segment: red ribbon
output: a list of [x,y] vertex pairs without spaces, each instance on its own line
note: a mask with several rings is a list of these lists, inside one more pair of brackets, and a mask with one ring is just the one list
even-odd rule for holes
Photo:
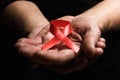
[[55,36],[53,38],[42,46],[42,50],[47,50],[52,47],[61,42],[65,43],[65,45],[69,47],[71,49],[76,53],[79,51],[79,47],[72,42],[67,36],[71,33],[70,22],[69,21],[61,20],[52,20],[51,23],[50,28],[50,32]]

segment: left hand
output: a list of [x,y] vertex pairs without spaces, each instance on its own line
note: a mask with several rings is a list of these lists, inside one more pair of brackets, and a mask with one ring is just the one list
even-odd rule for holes
[[[41,66],[47,67],[52,65],[53,66],[58,66],[63,65],[70,62],[70,61],[76,57],[76,56],[73,50],[72,50],[68,48],[63,45],[57,45],[50,49],[46,51],[41,49],[41,46],[46,42],[52,38],[53,38],[53,36],[50,32],[49,29],[50,25],[45,26],[42,30],[41,27],[42,26],[36,27],[32,30],[28,36],[28,38],[23,38],[19,39],[17,43],[16,42],[15,46],[19,53],[25,57],[26,57],[30,60],[40,65]],[[79,48],[79,45],[78,46]]]

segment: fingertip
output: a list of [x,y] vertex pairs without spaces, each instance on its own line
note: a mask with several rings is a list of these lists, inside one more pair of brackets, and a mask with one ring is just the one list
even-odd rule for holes
[[95,56],[99,56],[103,54],[104,50],[102,48],[98,47],[95,49]]
[[69,15],[68,16],[64,16],[60,18],[57,19],[59,20],[66,20],[71,22],[72,21],[74,17]]
[[99,40],[100,42],[104,42],[105,43],[106,42],[105,38],[100,38]]
[[18,51],[19,51],[20,54],[28,58],[32,57],[34,54],[34,53],[37,49],[33,46],[22,46],[24,47],[20,47]]
[[13,46],[17,49],[18,49],[22,46],[24,45],[20,42],[18,42]]
[[103,42],[97,42],[96,47],[99,47],[104,49],[106,46],[107,45]]
[[19,41],[17,42],[23,42],[27,39],[25,38],[21,38],[17,40]]

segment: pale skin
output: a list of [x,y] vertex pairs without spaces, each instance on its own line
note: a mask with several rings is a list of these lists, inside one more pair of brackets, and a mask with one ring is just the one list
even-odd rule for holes
[[[78,70],[81,70],[85,68],[93,62],[96,58],[97,57],[103,54],[105,46],[105,39],[100,37],[102,32],[109,29],[119,29],[120,23],[120,1],[118,0],[104,0],[92,8],[76,16],[65,16],[57,19],[67,20],[71,22],[71,24],[73,31],[77,34],[72,34],[71,39],[72,40],[79,46],[80,46],[80,51],[82,51],[86,54],[83,56],[75,56],[73,50],[69,49],[70,48],[61,49],[60,47],[56,47],[50,50],[46,51],[41,50],[41,48],[40,48],[44,43],[45,41],[50,39],[52,36],[50,32],[49,31],[49,22],[44,16],[42,13],[34,3],[27,1],[16,1],[12,3],[9,6],[8,5],[4,11],[5,16],[9,17],[8,18],[8,19],[12,19],[13,23],[16,25],[16,29],[20,30],[20,31],[28,34],[28,38],[23,38],[19,39],[15,46],[17,46],[16,47],[20,54],[30,59],[41,66],[45,67],[52,70],[62,73],[67,73]],[[82,38],[82,43],[80,42],[79,38]],[[75,37],[72,36],[74,35]],[[75,41],[73,40],[76,39]]]

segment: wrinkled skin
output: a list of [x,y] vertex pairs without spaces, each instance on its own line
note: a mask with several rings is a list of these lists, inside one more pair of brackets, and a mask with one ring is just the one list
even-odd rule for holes
[[69,36],[69,37],[80,49],[76,56],[74,52],[74,51],[68,48],[64,45],[59,44],[50,49],[46,51],[41,50],[41,46],[46,42],[52,38],[53,36],[49,31],[49,25],[45,26],[42,30],[40,27],[40,26],[35,28],[29,35],[28,38],[23,38],[19,39],[15,46],[17,50],[18,50],[20,54],[28,58],[40,66],[41,66],[45,68],[50,69],[57,72],[64,74],[70,73],[71,72],[85,69],[87,67],[95,61],[97,57],[101,55],[103,53],[103,49],[104,49],[106,45],[105,44],[105,40],[104,38],[100,38],[101,32],[100,30],[94,21],[95,20],[90,20],[90,18],[81,17],[77,17],[75,18],[72,16],[65,16],[58,19],[62,20],[66,20],[71,22],[71,26],[73,30],[73,31]]

